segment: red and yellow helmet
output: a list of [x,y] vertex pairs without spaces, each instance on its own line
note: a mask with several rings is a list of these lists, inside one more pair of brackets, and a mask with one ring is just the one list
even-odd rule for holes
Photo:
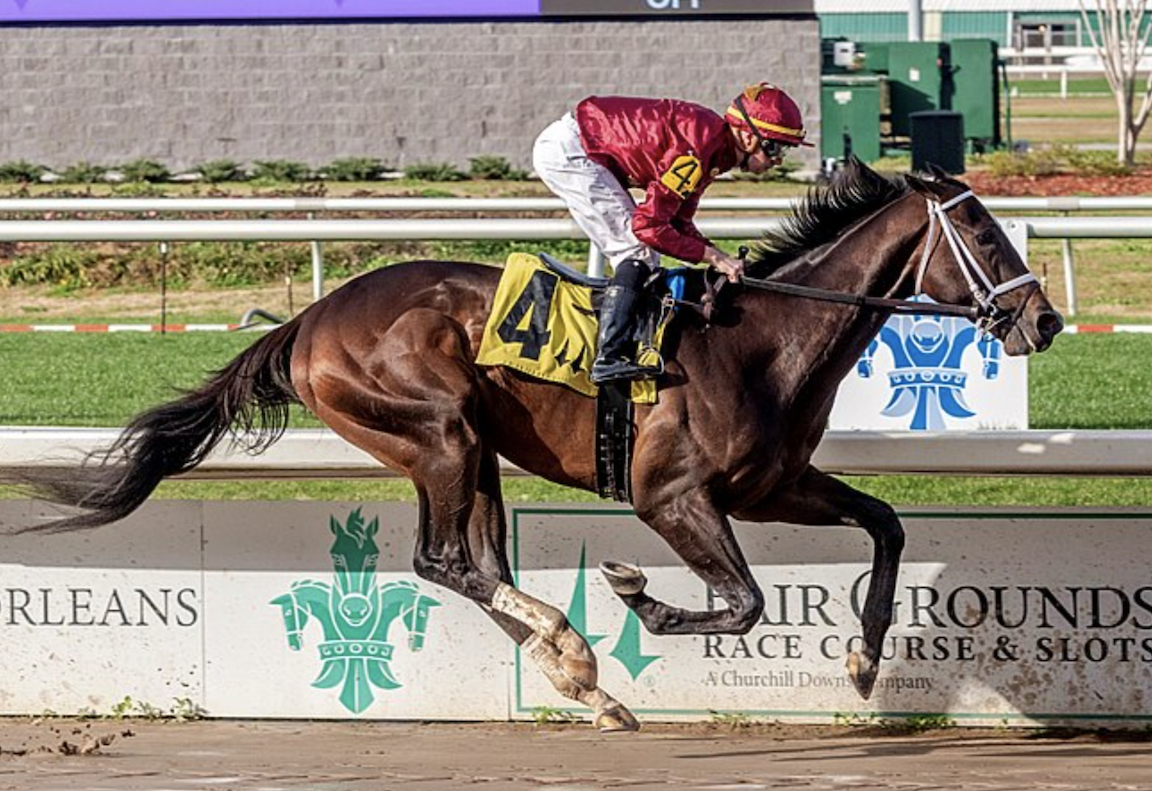
[[794,100],[783,90],[766,82],[746,87],[742,93],[734,99],[725,114],[726,121],[737,127],[749,129],[760,139],[771,139],[787,145],[798,146],[812,146],[804,140],[806,134],[800,110]]

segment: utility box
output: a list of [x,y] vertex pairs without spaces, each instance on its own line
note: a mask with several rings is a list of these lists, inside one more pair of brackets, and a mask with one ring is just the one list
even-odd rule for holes
[[953,86],[951,76],[950,53],[949,44],[942,42],[893,42],[888,45],[888,78],[890,82],[892,136],[908,138],[911,134],[910,116],[914,113],[933,110],[952,110]]
[[998,74],[998,47],[995,41],[986,39],[954,40],[950,45],[950,61],[955,91],[951,109],[960,112],[964,117],[965,136],[974,150],[981,151],[997,147],[1001,144],[999,83]]
[[952,174],[959,174],[965,172],[965,135],[964,116],[959,112],[943,110],[913,112],[909,117],[910,122],[912,165],[913,170],[926,170],[928,164],[933,164]]
[[889,44],[885,42],[869,42],[862,45],[863,49],[863,69],[869,73],[878,74],[887,74],[889,70]]
[[821,101],[821,153],[823,159],[844,159],[851,153],[865,161],[875,161],[881,157],[880,134],[880,119],[886,82],[878,76],[858,76],[830,75],[822,78]]

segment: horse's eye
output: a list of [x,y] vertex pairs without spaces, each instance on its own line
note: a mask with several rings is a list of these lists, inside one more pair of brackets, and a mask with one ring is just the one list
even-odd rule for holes
[[996,239],[995,228],[988,228],[978,234],[975,241],[980,245],[991,245],[995,243]]

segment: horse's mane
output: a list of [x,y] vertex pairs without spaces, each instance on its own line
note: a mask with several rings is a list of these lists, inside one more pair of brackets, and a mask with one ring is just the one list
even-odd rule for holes
[[891,179],[881,175],[853,157],[830,184],[810,188],[805,197],[798,202],[779,228],[765,233],[748,258],[748,274],[757,277],[765,277],[801,255],[832,241],[846,228],[907,193],[909,189],[903,180]]

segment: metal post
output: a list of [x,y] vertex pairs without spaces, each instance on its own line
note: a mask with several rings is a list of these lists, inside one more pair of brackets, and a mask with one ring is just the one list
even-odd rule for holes
[[923,41],[923,24],[922,5],[920,0],[909,0],[908,17],[908,40],[914,42]]
[[606,260],[604,256],[596,246],[590,242],[588,259],[587,272],[588,276],[600,277],[604,276]]
[[159,248],[161,259],[161,304],[160,323],[161,327],[160,331],[161,335],[166,334],[167,323],[167,276],[168,242],[161,242]]
[[[311,241],[311,248],[313,289],[313,301],[316,302],[323,298],[324,294],[324,270],[321,243],[317,241]],[[308,220],[314,220],[314,213],[308,212]]]
[[1067,311],[1069,315],[1076,315],[1078,311],[1078,302],[1074,264],[1074,258],[1071,239],[1064,238],[1062,242],[1062,258],[1065,283]]

